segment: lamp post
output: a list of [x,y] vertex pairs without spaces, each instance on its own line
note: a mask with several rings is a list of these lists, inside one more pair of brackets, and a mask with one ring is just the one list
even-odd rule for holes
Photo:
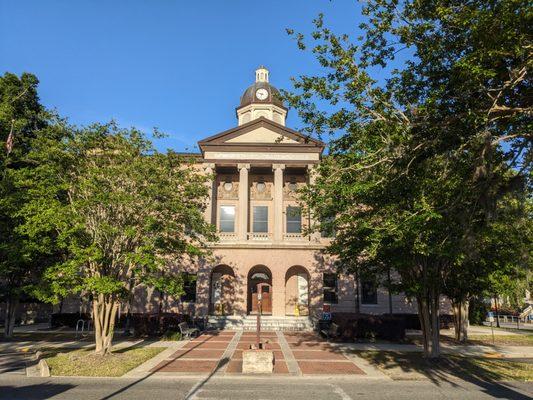
[[260,338],[261,322],[262,300],[261,285],[259,282],[257,285],[257,296],[258,304],[257,302],[258,310],[257,317],[256,338],[256,348],[260,350]]

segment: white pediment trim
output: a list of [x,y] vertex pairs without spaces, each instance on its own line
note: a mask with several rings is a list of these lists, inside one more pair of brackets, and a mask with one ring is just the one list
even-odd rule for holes
[[225,143],[263,143],[267,144],[284,143],[290,143],[294,144],[298,143],[297,141],[279,133],[267,128],[267,127],[260,126],[258,128],[227,140],[226,139]]

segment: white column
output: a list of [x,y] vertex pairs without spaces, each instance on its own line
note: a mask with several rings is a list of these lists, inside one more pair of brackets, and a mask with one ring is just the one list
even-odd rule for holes
[[241,240],[247,240],[248,226],[248,195],[249,191],[248,174],[250,168],[250,164],[238,164],[239,176],[239,200],[238,204],[239,208],[239,226],[238,235]]
[[[208,188],[208,197],[205,212],[205,218],[208,223],[213,223],[213,208],[214,204],[213,203],[215,198],[217,198],[213,195],[214,187],[215,177],[211,176],[207,182],[205,183]],[[206,175],[213,175],[216,164],[210,163],[205,165],[204,170]]]
[[274,241],[279,241],[283,240],[283,171],[285,168],[285,164],[273,164],[274,176],[274,228],[273,237]]
[[[315,170],[314,172],[315,165],[313,164],[308,164],[307,168],[308,174],[308,183],[310,186],[314,185],[315,181]],[[312,232],[310,236],[310,240],[314,242],[319,242],[321,237],[320,232]],[[314,226],[316,222],[311,213],[310,212],[309,218],[309,222],[310,228]]]

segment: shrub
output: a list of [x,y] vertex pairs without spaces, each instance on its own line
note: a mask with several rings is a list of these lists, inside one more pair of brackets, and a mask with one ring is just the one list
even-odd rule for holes
[[179,331],[178,325],[182,322],[189,322],[189,316],[187,315],[175,313],[145,314],[136,313],[131,315],[132,324],[135,336],[139,337],[154,336],[160,336],[169,331]]
[[[380,339],[394,341],[400,341],[404,339],[406,329],[411,329],[420,330],[420,322],[417,314],[398,314],[388,315],[390,314],[377,315],[348,313],[332,313],[332,321],[339,326],[340,335],[344,340],[365,339]],[[453,315],[442,315],[440,322],[441,328],[449,328],[453,326]]]
[[90,314],[77,312],[78,313],[55,313],[51,314],[50,322],[51,328],[56,328],[64,326],[67,327],[75,328],[77,323],[79,319],[86,320],[91,320]]
[[469,304],[469,320],[470,324],[477,325],[482,325],[486,319],[488,311],[490,310],[490,306],[482,299],[476,298],[472,298]]
[[[409,314],[393,314],[394,317],[402,318],[405,322],[406,329],[413,330],[421,330],[421,326],[420,321],[418,314]],[[453,327],[453,315],[449,314],[441,314],[440,317],[440,329],[449,329]]]
[[339,326],[339,331],[342,338],[347,339],[359,339],[363,338],[370,339],[381,339],[395,341],[402,341],[405,337],[405,320],[396,316],[384,315],[375,315],[348,313],[334,313],[332,317],[333,322]]
[[171,341],[180,341],[182,337],[181,332],[177,331],[169,330],[170,331],[166,331],[163,336],[163,339]]

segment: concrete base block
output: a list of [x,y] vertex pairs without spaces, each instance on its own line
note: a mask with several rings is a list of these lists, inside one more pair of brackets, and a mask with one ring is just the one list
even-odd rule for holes
[[39,363],[38,364],[38,368],[40,372],[40,376],[43,377],[50,377],[50,372],[49,367],[45,359],[40,359]]
[[247,350],[243,351],[243,359],[242,372],[245,374],[270,374],[273,372],[274,362],[274,355],[272,350],[257,350]]

